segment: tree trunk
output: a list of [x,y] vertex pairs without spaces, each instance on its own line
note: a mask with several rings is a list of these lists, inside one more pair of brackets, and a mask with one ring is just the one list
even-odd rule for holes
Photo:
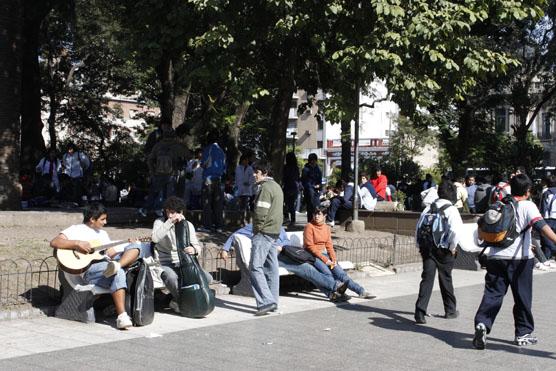
[[341,121],[341,179],[348,182],[352,171],[351,162],[351,119],[345,119]]
[[39,60],[38,56],[39,50],[39,38],[41,26],[44,19],[50,11],[52,5],[50,1],[34,0],[23,0],[23,25],[22,34],[24,40],[22,60],[21,121],[21,165],[22,169],[33,169],[39,159],[43,156],[45,149],[45,144],[42,135],[42,130],[44,126],[41,117],[41,90]]
[[233,125],[230,126],[229,130],[228,141],[226,146],[227,164],[227,174],[235,174],[235,169],[239,161],[240,154],[238,146],[239,140],[240,128],[243,121],[250,105],[249,102],[244,102],[239,106],[238,106],[235,112],[235,119]]
[[189,88],[187,91],[181,94],[176,95],[174,99],[174,108],[172,116],[172,127],[175,129],[184,123],[186,115],[190,94],[189,96]]
[[0,2],[0,210],[16,210],[20,208],[21,187],[19,182],[20,128],[20,120],[19,109],[21,101],[21,66],[22,44],[21,35],[22,13],[22,4],[20,0]]
[[58,99],[55,94],[51,93],[49,99],[49,105],[50,111],[49,116],[47,121],[48,123],[48,128],[50,140],[50,149],[56,150],[57,146],[56,127],[55,128],[56,120],[56,116],[60,105]]
[[173,62],[170,57],[163,57],[160,63],[157,67],[157,72],[159,80],[161,84],[161,92],[159,96],[159,102],[161,114],[161,122],[168,124],[173,125],[175,97],[174,90],[174,81]]
[[275,180],[280,184],[282,180],[284,161],[286,150],[286,138],[289,114],[289,111],[295,87],[293,82],[293,78],[283,78],[273,105],[271,120],[271,127],[268,135],[272,138],[270,151],[269,155]]
[[459,116],[459,129],[457,141],[456,151],[452,151],[452,169],[454,174],[457,175],[463,176],[468,166],[469,148],[471,141],[471,136],[473,128],[475,109],[469,102],[466,102],[464,106],[462,106],[463,113]]
[[529,130],[529,126],[527,124],[527,118],[529,111],[516,109],[515,112],[518,118],[519,122],[514,128],[514,132],[513,134],[516,140],[516,159],[519,163],[512,164],[515,166],[524,166],[527,171],[533,170],[531,168],[535,166],[532,162],[531,154],[528,151],[527,139],[527,135]]

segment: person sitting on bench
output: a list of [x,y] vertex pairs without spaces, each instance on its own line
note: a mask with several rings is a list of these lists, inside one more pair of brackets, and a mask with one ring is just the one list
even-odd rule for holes
[[[179,308],[176,300],[178,296],[179,288],[178,271],[180,266],[177,248],[175,224],[184,220],[189,231],[190,241],[190,245],[184,249],[187,254],[201,254],[201,245],[197,238],[194,226],[188,221],[186,221],[184,215],[186,207],[184,200],[176,196],[171,196],[166,199],[163,205],[165,217],[156,219],[153,226],[152,235],[152,240],[159,254],[159,258],[163,271],[161,277],[166,287],[172,296],[169,307],[179,314]],[[208,282],[212,283],[212,275],[204,270]]]
[[[122,254],[113,247],[106,250],[104,259],[94,263],[81,275],[85,282],[110,290],[114,303],[117,316],[116,325],[118,329],[125,329],[132,326],[132,322],[125,309],[126,274],[123,268],[127,267],[137,260],[142,254],[141,245],[130,240],[131,244],[126,245]],[[57,249],[67,249],[74,250],[83,254],[88,254],[94,252],[93,246],[99,246],[112,243],[106,231],[102,229],[107,222],[107,212],[104,206],[98,202],[88,206],[84,211],[83,223],[66,228],[55,237],[50,243],[51,247]]]
[[[297,276],[310,282],[320,290],[333,302],[341,302],[351,299],[345,293],[348,286],[347,282],[336,281],[330,272],[322,272],[316,269],[313,264],[306,262],[301,264],[294,261],[281,252],[283,246],[292,245],[284,228],[281,227],[279,236],[275,243],[275,247],[279,250],[278,261],[280,267],[284,268]],[[251,239],[253,236],[252,224],[247,224],[246,226],[237,230],[228,238],[219,254],[224,259],[228,259],[228,253],[232,245],[234,235],[239,234],[244,235]]]
[[335,252],[332,241],[330,227],[325,224],[326,212],[326,208],[322,207],[316,207],[311,222],[305,226],[303,236],[303,242],[305,249],[314,255],[316,259],[314,264],[316,269],[322,272],[331,272],[334,278],[342,282],[347,282],[350,290],[357,293],[361,299],[372,299],[376,297],[368,292],[360,285],[353,280],[348,275],[339,265],[337,261]]

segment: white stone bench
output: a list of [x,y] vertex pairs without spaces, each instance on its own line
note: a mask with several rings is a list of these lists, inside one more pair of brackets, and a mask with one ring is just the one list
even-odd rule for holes
[[[241,278],[239,283],[233,287],[232,292],[233,294],[245,296],[253,296],[249,269],[249,265],[251,253],[251,238],[240,234],[234,235],[233,246],[236,251],[236,261],[239,268],[240,268]],[[286,232],[290,241],[290,245],[302,247],[303,245],[303,231],[297,231],[295,232]],[[349,261],[339,261],[338,264],[345,270],[354,269],[354,264]],[[279,276],[294,275],[283,267],[279,267]]]
[[[57,308],[55,312],[55,317],[89,323],[96,321],[93,305],[99,295],[110,294],[110,290],[91,284],[86,283],[80,275],[70,274],[59,270],[59,277],[62,294],[61,304]],[[150,243],[142,243],[142,248],[144,252],[145,258],[152,257],[150,247]],[[161,279],[153,277],[154,289],[160,289],[164,287]]]

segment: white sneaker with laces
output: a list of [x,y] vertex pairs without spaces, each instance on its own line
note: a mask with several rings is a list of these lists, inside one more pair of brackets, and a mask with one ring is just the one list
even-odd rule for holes
[[119,329],[126,329],[133,326],[133,324],[130,317],[129,316],[126,312],[124,312],[119,315],[118,316],[116,322],[116,327]]

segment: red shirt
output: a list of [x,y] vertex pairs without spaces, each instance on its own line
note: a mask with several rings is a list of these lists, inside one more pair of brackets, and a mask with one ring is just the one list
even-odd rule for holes
[[385,200],[386,198],[386,188],[388,183],[387,178],[386,176],[381,174],[381,175],[377,177],[370,180],[377,193],[380,197]]

